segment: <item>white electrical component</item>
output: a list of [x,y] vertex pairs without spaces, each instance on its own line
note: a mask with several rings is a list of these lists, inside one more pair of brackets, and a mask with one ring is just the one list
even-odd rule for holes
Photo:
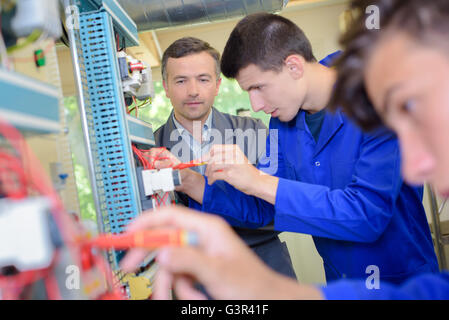
[[125,97],[135,96],[138,100],[145,100],[151,97],[154,97],[154,89],[152,79],[151,68],[145,63],[128,55],[125,52],[121,51],[117,53],[121,78],[122,82],[122,86]]
[[31,34],[35,30],[40,30],[52,38],[57,39],[61,36],[62,30],[60,20],[58,4],[58,0],[17,0],[16,9],[16,13],[11,22],[12,28],[17,37],[25,37]]
[[153,98],[155,94],[154,92],[154,88],[152,80],[152,72],[150,67],[146,65],[146,68],[141,71],[142,79],[142,83],[140,87],[137,91],[136,94],[136,98],[140,100],[145,100],[149,98]]
[[160,191],[167,192],[174,191],[175,187],[181,184],[181,178],[179,170],[174,170],[171,168],[164,168],[166,169],[154,170],[142,170],[142,178],[144,187],[144,191],[146,196],[150,196]]
[[30,198],[23,200],[12,200],[4,198],[0,200],[0,267],[13,266],[17,268],[21,272],[29,270],[45,268],[51,264],[54,250],[54,245],[52,241],[49,219],[49,202],[44,198]]

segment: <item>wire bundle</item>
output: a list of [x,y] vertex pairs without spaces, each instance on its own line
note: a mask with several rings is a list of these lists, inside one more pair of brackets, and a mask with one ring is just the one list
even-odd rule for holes
[[[51,207],[50,211],[64,242],[70,253],[72,261],[80,267],[83,261],[82,252],[83,234],[80,233],[80,228],[65,210],[59,197],[52,185],[50,180],[44,173],[45,171],[37,158],[26,143],[23,137],[17,129],[0,119],[0,134],[9,145],[9,149],[5,147],[0,150],[0,189],[4,197],[20,200],[35,194],[46,197],[49,201]],[[26,298],[26,290],[30,285],[39,280],[44,280],[48,299],[60,299],[61,296],[54,273],[55,268],[59,260],[60,249],[56,249],[51,263],[47,268],[22,272],[2,270],[4,274],[0,274],[0,288],[3,299],[13,299]],[[107,264],[101,256],[91,254],[90,258],[94,261],[98,271],[108,279],[106,275],[112,273]],[[107,298],[111,293],[114,297],[119,298],[118,288],[109,283],[112,292],[106,293]],[[82,281],[86,279],[86,272],[81,272]]]
[[[150,149],[146,150],[140,149],[133,145],[132,146],[133,152],[139,160],[145,170],[152,170],[156,169],[155,164],[156,161],[165,160],[171,160],[167,157],[162,157],[161,154],[167,149],[164,147],[162,147],[160,152],[154,157],[149,155]],[[160,195],[156,193],[152,195],[152,199],[155,201],[156,207],[162,207],[166,202],[168,197],[169,191]],[[173,167],[174,165],[172,162],[168,167]]]
[[136,98],[133,95],[132,98],[133,103],[129,105],[126,104],[126,102],[125,102],[126,110],[127,114],[131,114],[131,112],[135,112],[134,116],[138,118],[138,114],[139,110],[148,106],[151,105],[152,100],[153,99],[149,98],[140,103],[138,103]]
[[[180,170],[197,166],[204,165],[205,163],[198,160],[193,160],[189,162],[176,164],[168,157],[162,156],[162,154],[168,150],[164,147],[160,148],[160,152],[155,156],[151,156],[149,153],[151,149],[145,150],[139,149],[134,145],[132,145],[133,152],[139,160],[145,170],[152,170],[156,169],[155,164],[156,161],[169,160],[168,168],[172,168],[174,170]],[[155,201],[157,208],[163,205],[167,202],[168,193],[164,193],[162,196],[157,193],[151,196]]]

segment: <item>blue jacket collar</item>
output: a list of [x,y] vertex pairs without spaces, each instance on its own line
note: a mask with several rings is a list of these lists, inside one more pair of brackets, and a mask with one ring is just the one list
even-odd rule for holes
[[[325,116],[319,137],[315,148],[314,155],[315,156],[326,146],[333,137],[340,129],[344,123],[341,111],[338,110],[334,113],[326,111]],[[306,111],[300,110],[296,118],[296,126],[298,129],[303,130],[310,133],[305,121],[305,115]]]

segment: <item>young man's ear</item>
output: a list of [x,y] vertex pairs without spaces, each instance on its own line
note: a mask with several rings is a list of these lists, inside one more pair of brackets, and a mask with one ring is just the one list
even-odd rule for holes
[[292,78],[296,80],[302,78],[302,77],[304,73],[305,60],[302,56],[295,54],[288,56],[284,61],[284,66],[285,66],[292,77]]

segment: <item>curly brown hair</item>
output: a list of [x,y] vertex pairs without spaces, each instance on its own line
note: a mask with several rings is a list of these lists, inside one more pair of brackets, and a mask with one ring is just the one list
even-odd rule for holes
[[[337,80],[333,96],[330,103],[330,108],[335,110],[340,107],[360,126],[366,130],[371,130],[380,126],[382,122],[372,105],[367,94],[364,81],[364,74],[367,62],[376,44],[381,36],[390,31],[398,31],[405,32],[418,42],[433,45],[443,42],[447,45],[449,32],[449,0],[353,0],[349,6],[359,14],[346,33],[341,37],[340,42],[343,47],[344,52],[335,63],[338,71]],[[368,29],[365,24],[366,18],[366,8],[374,4],[379,10],[380,29]]]

